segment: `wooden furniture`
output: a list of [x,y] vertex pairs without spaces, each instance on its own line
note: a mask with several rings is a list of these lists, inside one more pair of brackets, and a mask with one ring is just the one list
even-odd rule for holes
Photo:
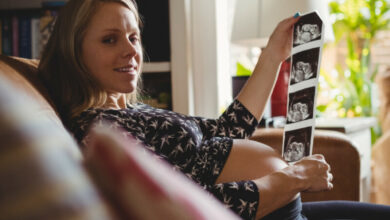
[[[172,87],[170,37],[169,0],[163,0],[152,2],[148,0],[137,1],[139,12],[142,16],[143,23],[142,34],[142,41],[146,57],[142,70],[143,86],[145,93],[143,98],[145,103],[149,104],[155,107],[172,110]],[[0,0],[0,31],[3,27],[5,18],[12,24],[10,30],[7,42],[1,42],[3,47],[0,47],[0,54],[9,55],[26,58],[40,59],[41,50],[43,41],[38,39],[40,39],[43,31],[38,26],[37,31],[28,31],[27,42],[31,42],[30,51],[23,54],[13,52],[21,50],[12,48],[19,44],[13,44],[13,40],[12,22],[20,26],[21,20],[25,18],[30,24],[32,19],[37,20],[38,24],[42,22],[42,18],[47,12],[54,17],[54,14],[58,14],[58,10],[64,4],[57,4],[66,1],[24,0]],[[4,46],[11,49],[12,53],[4,53]],[[31,39],[37,39],[38,43],[33,43]],[[20,30],[19,34],[15,34],[16,38],[20,37]],[[30,26],[27,30],[34,27]],[[50,35],[48,32],[46,38]],[[49,2],[53,4],[46,4]]]
[[316,120],[316,129],[325,130],[329,130],[338,131],[345,134],[349,138],[356,148],[359,153],[360,159],[361,160],[360,167],[360,201],[370,202],[371,176],[371,129],[377,122],[376,118],[370,117],[362,117],[360,118],[339,118],[331,119],[321,118]]
[[[361,197],[360,187],[361,183],[360,176],[361,175],[360,168],[360,157],[358,149],[356,146],[346,135],[339,132],[333,131],[315,130],[313,154],[323,154],[331,167],[334,178],[333,182],[334,187],[331,191],[317,192],[306,192],[302,193],[302,201],[346,200],[359,201]],[[279,128],[260,128],[255,131],[250,139],[266,144],[281,152],[283,137],[283,129]]]

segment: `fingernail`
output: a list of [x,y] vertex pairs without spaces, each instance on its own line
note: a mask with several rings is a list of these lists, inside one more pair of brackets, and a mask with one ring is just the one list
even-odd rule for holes
[[300,13],[298,12],[292,17],[296,18],[300,16]]

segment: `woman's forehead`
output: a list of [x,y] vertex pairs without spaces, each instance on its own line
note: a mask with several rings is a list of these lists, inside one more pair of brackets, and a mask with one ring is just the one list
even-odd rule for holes
[[135,14],[127,7],[121,3],[113,2],[103,2],[100,6],[91,20],[90,25],[101,30],[111,29],[115,29],[138,30],[138,22]]

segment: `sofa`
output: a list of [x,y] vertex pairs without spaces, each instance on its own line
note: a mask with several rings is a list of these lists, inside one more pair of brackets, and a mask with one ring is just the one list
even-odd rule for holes
[[[75,218],[80,219],[114,219],[121,215],[115,210],[118,204],[111,199],[85,166],[83,156],[72,136],[64,127],[50,98],[48,92],[37,76],[37,66],[40,61],[0,55],[0,191],[0,208],[1,218],[12,219],[63,219]],[[330,191],[302,194],[303,201],[340,200],[348,200],[359,201],[360,176],[360,158],[355,146],[346,136],[338,132],[326,131],[316,131],[314,139],[314,153],[322,153],[330,164],[334,178],[334,189]],[[283,130],[267,128],[269,129],[257,129],[250,139],[262,142],[280,151],[282,146]]]

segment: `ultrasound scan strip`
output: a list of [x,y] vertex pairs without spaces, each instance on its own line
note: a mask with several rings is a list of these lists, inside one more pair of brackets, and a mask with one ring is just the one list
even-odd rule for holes
[[324,26],[322,20],[316,11],[302,15],[294,26],[293,37],[293,45],[291,53],[291,60],[290,77],[288,91],[288,96],[286,122],[283,139],[282,154],[283,158],[288,162],[294,162],[312,154],[313,142],[315,123],[315,107],[321,59],[324,35]]

